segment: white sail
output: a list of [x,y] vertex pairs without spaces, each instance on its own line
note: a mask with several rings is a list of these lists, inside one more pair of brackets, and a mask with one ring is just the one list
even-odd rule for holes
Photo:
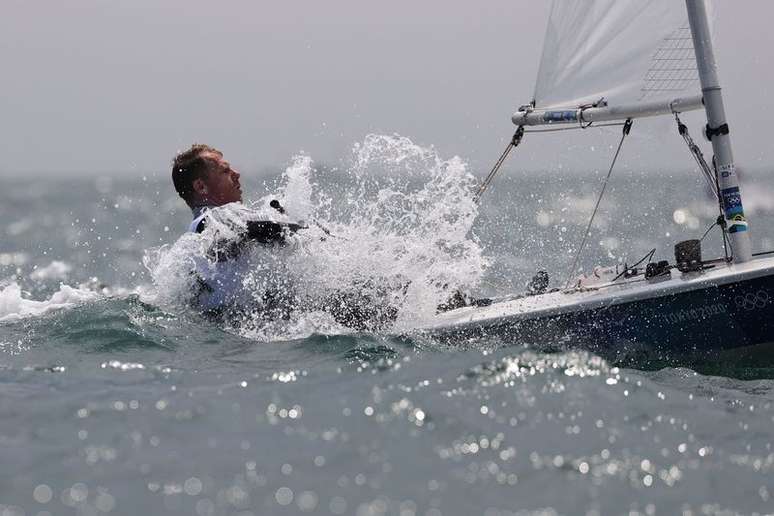
[[536,107],[540,109],[575,108],[604,99],[610,106],[627,105],[642,102],[652,103],[681,96],[701,94],[690,31],[684,0],[553,0],[534,96]]

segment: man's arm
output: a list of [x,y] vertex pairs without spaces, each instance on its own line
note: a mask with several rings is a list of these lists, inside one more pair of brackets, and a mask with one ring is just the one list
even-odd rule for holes
[[[294,233],[301,229],[307,228],[299,224],[257,220],[246,222],[247,230],[240,230],[236,239],[224,239],[215,234],[215,239],[208,251],[208,256],[217,261],[224,261],[236,258],[240,254],[245,243],[249,241],[253,241],[263,244],[273,244],[284,245],[286,241],[286,235]],[[196,227],[196,233],[202,233],[206,225],[205,218]]]
[[247,221],[247,239],[256,241],[260,243],[269,244],[277,243],[284,244],[286,235],[294,233],[301,229],[307,229],[299,224],[289,223],[284,223],[269,221]]

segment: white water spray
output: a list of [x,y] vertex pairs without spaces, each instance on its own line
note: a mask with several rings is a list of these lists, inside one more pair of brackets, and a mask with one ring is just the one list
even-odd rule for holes
[[[457,289],[465,293],[477,288],[488,263],[471,229],[478,210],[473,198],[475,180],[459,157],[443,161],[432,148],[420,147],[404,137],[371,135],[354,147],[351,158],[343,170],[317,170],[308,156],[297,156],[281,178],[277,191],[243,207],[231,206],[224,212],[230,220],[210,222],[202,235],[186,234],[171,246],[151,251],[146,256],[146,264],[163,300],[181,302],[196,285],[190,271],[215,266],[214,262],[202,262],[214,234],[224,237],[244,225],[245,217],[261,216],[276,221],[303,221],[309,228],[299,232],[282,248],[260,246],[235,262],[240,279],[239,301],[255,306],[256,320],[261,320],[261,301],[268,288],[292,294],[293,303],[289,326],[325,333],[341,331],[341,326],[320,314],[345,298],[379,314],[382,308],[389,309],[392,331],[407,330],[434,315],[438,305],[448,300]],[[267,207],[272,199],[278,199],[288,212],[284,216]]]

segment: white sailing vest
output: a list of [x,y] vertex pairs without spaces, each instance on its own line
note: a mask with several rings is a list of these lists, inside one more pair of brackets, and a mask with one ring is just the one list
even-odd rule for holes
[[[193,272],[196,277],[196,290],[193,301],[195,305],[202,310],[214,310],[226,308],[232,306],[249,306],[255,300],[245,287],[244,280],[249,270],[249,261],[246,252],[230,258],[215,260],[207,256],[194,256],[195,267]],[[218,208],[209,206],[193,208],[193,218],[188,229],[190,233],[202,233],[200,226],[205,220],[210,210]]]
[[[260,310],[267,301],[267,294],[280,292],[287,293],[291,291],[291,287],[284,264],[284,254],[293,250],[287,247],[281,248],[246,241],[242,246],[222,253],[203,253],[194,257],[194,273],[196,280],[193,302],[201,310],[217,310],[232,307],[246,308],[252,310]],[[230,209],[226,207],[201,206],[193,209],[193,218],[188,228],[191,233],[202,234],[204,229],[199,226],[210,222],[206,219],[211,216],[219,220],[228,220]],[[266,219],[265,215],[255,213],[255,219]],[[203,237],[216,239],[217,235],[207,235]],[[218,243],[214,240],[209,245],[215,247]],[[221,209],[225,210],[223,214],[217,212]],[[247,215],[239,214],[240,219]]]

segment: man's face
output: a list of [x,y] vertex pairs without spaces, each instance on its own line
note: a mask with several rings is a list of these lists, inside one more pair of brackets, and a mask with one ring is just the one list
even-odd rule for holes
[[218,206],[233,202],[242,202],[242,192],[239,180],[240,174],[225,160],[221,154],[207,151],[201,155],[210,162],[211,166],[210,171],[203,180],[204,188],[200,193],[203,199],[206,203]]

